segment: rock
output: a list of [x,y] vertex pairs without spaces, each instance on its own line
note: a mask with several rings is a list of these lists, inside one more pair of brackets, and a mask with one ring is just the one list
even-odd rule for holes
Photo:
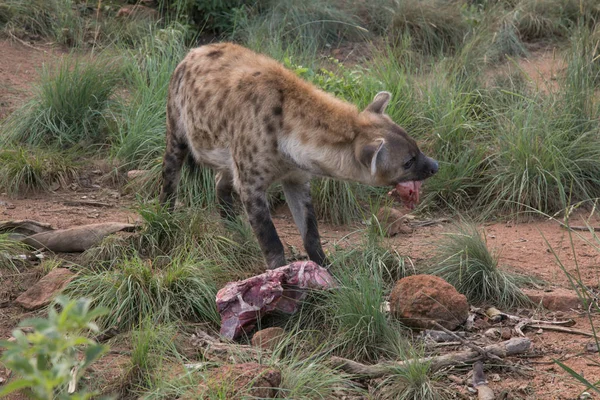
[[413,228],[410,224],[409,220],[406,215],[402,212],[393,208],[387,207],[382,207],[377,214],[377,219],[382,229],[386,236],[391,237],[400,234],[409,234],[413,232]]
[[65,268],[56,268],[19,296],[15,301],[18,305],[28,310],[33,310],[49,304],[54,296],[58,293],[74,278],[75,274]]
[[213,398],[209,395],[218,393],[218,398],[235,399],[250,398],[274,398],[277,394],[277,389],[281,382],[281,373],[276,369],[255,363],[244,363],[240,364],[230,364],[224,365],[207,373],[204,382],[199,386],[203,391],[207,392],[207,398]]
[[117,12],[116,17],[119,18],[126,18],[145,19],[158,20],[159,16],[158,12],[155,10],[146,6],[139,4],[133,5],[126,5],[120,8]]
[[143,177],[149,174],[149,171],[147,170],[131,170],[127,172],[127,177],[129,180],[133,180],[137,178]]
[[285,336],[285,332],[282,328],[276,327],[270,327],[259,331],[254,334],[251,341],[252,345],[267,350],[274,350],[277,346],[282,340]]
[[511,339],[512,335],[512,329],[508,327],[502,327],[500,331],[502,341],[503,340],[507,340]]
[[545,292],[540,290],[528,289],[523,289],[523,291],[534,304],[542,304],[543,307],[551,311],[565,311],[576,310],[581,307],[581,302],[575,291],[559,288],[557,288],[550,292]]
[[401,279],[395,284],[390,297],[390,301],[392,314],[407,326],[422,329],[435,329],[434,321],[446,328],[452,330],[465,322],[469,314],[469,305],[465,296],[461,294],[451,285],[439,277],[428,275],[415,275]]

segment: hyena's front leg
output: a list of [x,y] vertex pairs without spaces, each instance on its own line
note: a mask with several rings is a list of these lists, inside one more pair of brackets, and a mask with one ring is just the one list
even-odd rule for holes
[[269,269],[274,269],[286,264],[283,244],[279,238],[271,218],[266,194],[266,190],[258,190],[242,186],[240,189],[240,196],[251,225],[262,251]]
[[180,179],[181,169],[185,158],[188,154],[189,150],[186,143],[177,139],[170,135],[167,135],[167,142],[166,151],[163,160],[162,169],[163,187],[159,198],[161,206],[167,204],[167,209],[172,212],[175,206],[177,187]]
[[286,200],[296,224],[302,237],[304,246],[310,259],[320,265],[324,265],[329,264],[327,260],[321,245],[317,221],[310,195],[310,182],[307,180],[303,182],[284,182],[282,184]]

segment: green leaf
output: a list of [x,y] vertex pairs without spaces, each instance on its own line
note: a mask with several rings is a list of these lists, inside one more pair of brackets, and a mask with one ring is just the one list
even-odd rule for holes
[[568,366],[557,360],[553,360],[562,368],[574,378],[583,384],[586,385],[586,390],[591,389],[598,393],[600,393],[600,388],[598,387],[599,381],[595,384],[591,383],[582,376],[578,374]]
[[0,397],[4,396],[19,390],[30,387],[32,383],[24,379],[19,379],[21,380],[14,381],[6,385],[0,392]]

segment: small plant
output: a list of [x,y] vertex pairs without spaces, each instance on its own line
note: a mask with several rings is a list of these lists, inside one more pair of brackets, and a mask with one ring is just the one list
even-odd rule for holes
[[4,0],[2,13],[6,22],[3,30],[16,36],[31,35],[38,35],[54,39],[57,43],[75,46],[83,43],[86,25],[75,9],[75,1],[71,0]]
[[10,195],[23,194],[40,190],[46,190],[56,185],[66,187],[71,180],[77,176],[78,166],[71,154],[50,149],[41,149],[18,146],[0,150],[0,190],[5,191]]
[[107,308],[110,312],[99,321],[104,328],[115,327],[119,329],[130,329],[146,319],[156,322],[171,322],[183,319],[206,321],[215,324],[219,324],[220,318],[214,305],[217,290],[212,281],[205,279],[204,267],[208,262],[198,262],[190,257],[171,259],[163,257],[155,260],[144,260],[136,256],[120,263],[111,270],[99,271],[84,271],[67,286],[66,292],[74,296],[85,296],[91,299],[94,304]]
[[460,12],[460,8],[453,4],[436,0],[419,1],[415,0],[395,2],[396,6],[393,10],[393,16],[389,30],[392,41],[401,42],[402,35],[407,35],[410,39],[412,47],[427,55],[436,56],[456,50],[462,43],[469,29],[466,20]]
[[32,99],[9,117],[4,126],[6,141],[41,146],[55,145],[65,147],[79,145],[104,144],[107,139],[106,130],[103,125],[106,111],[120,77],[119,70],[114,62],[101,58],[87,62],[71,58],[65,58],[54,68],[43,68],[38,87]]
[[437,250],[436,265],[431,268],[429,272],[442,278],[455,287],[458,291],[466,296],[469,301],[475,304],[489,304],[508,308],[529,303],[527,297],[522,293],[518,286],[520,278],[499,268],[497,256],[490,252],[482,235],[474,226],[463,225],[455,233],[447,234]]
[[321,333],[324,323],[330,334],[320,339],[329,343],[332,351],[339,352],[354,359],[374,360],[385,354],[395,354],[398,343],[402,341],[399,326],[390,321],[382,307],[386,295],[393,285],[392,279],[402,274],[404,264],[401,258],[385,250],[373,242],[366,245],[366,250],[350,249],[340,249],[330,255],[332,261],[331,272],[339,281],[338,287],[323,293],[314,293],[315,298],[307,302],[302,312],[296,317],[301,327]]
[[452,398],[450,392],[443,387],[441,383],[437,382],[438,375],[431,373],[429,362],[418,360],[419,352],[411,349],[407,353],[403,358],[405,360],[410,359],[402,367],[393,367],[392,373],[379,385],[380,396],[377,398],[395,400],[442,400]]
[[[5,349],[2,356],[2,362],[16,374],[17,378],[3,387],[0,391],[1,397],[19,390],[27,389],[31,391],[33,398],[41,400],[68,399],[90,399],[95,394],[82,391],[73,394],[74,388],[88,366],[100,358],[107,350],[106,346],[99,344],[83,335],[83,331],[98,332],[98,326],[92,321],[106,312],[102,309],[92,310],[90,299],[70,300],[65,297],[59,297],[49,311],[47,319],[31,319],[21,322],[20,326],[30,326],[34,329],[32,333],[24,333],[21,329],[13,330],[14,342],[5,341],[0,344]],[[78,354],[83,351],[83,360]]]
[[142,321],[138,327],[131,332],[131,342],[132,348],[130,365],[129,370],[122,385],[121,391],[125,394],[137,393],[144,389],[151,387],[160,380],[161,366],[170,358],[176,358],[178,355],[173,339],[177,332],[175,326],[169,325],[157,325],[149,319]]
[[[19,241],[11,239],[10,234],[0,234],[0,271],[8,269],[12,269],[18,273],[18,267],[21,263],[18,257],[24,254],[28,250],[28,246]],[[0,283],[2,280],[2,274],[0,273]]]

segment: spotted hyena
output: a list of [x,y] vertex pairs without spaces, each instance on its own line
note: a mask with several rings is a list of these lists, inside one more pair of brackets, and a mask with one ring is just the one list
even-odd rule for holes
[[421,181],[435,174],[438,168],[437,162],[421,153],[415,141],[384,113],[391,97],[386,91],[378,93],[371,104],[362,111],[306,82],[274,60],[234,44],[220,42],[193,49],[177,67],[170,83],[167,107],[167,140],[163,166],[163,186],[160,200],[172,210],[183,161],[189,152],[197,163],[211,167],[216,171],[216,189],[222,215],[231,217],[234,190],[239,195],[269,268],[285,265],[284,249],[271,218],[266,192],[272,183],[281,182],[287,203],[302,237],[304,245],[310,259],[321,265],[327,262],[320,241],[316,218],[310,196],[310,180],[312,176],[328,177],[377,186],[397,186],[400,191],[417,191]]

